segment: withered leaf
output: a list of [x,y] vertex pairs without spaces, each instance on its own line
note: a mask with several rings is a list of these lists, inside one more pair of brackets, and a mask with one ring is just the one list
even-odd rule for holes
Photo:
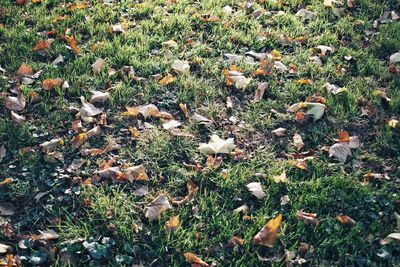
[[149,181],[149,178],[146,172],[144,165],[139,165],[137,166],[130,167],[126,169],[125,168],[124,174],[126,175],[126,179],[132,183],[134,181]]
[[256,235],[253,239],[253,242],[257,244],[273,248],[274,243],[280,228],[280,226],[282,222],[282,214],[279,214],[279,215],[269,221]]
[[258,199],[260,200],[266,197],[266,193],[264,192],[262,188],[261,183],[257,182],[253,182],[246,185],[246,186],[251,193]]
[[167,233],[176,231],[180,226],[180,222],[179,215],[177,215],[172,217],[165,223],[164,228],[164,229]]
[[9,202],[0,202],[0,215],[3,216],[10,216],[14,214],[16,210],[16,209],[15,205]]
[[209,265],[194,254],[190,252],[186,252],[185,254],[184,252],[184,256],[187,263],[192,264],[192,266],[201,266],[208,267]]
[[167,197],[165,195],[161,194],[147,205],[144,209],[144,213],[146,218],[150,220],[156,220],[160,219],[161,214],[165,211],[172,208],[172,207],[169,202]]
[[210,140],[208,144],[204,143],[200,144],[198,150],[199,148],[200,152],[206,155],[224,154],[228,154],[233,151],[235,147],[233,138],[229,138],[225,140],[222,139],[215,134],[210,137]]
[[17,97],[7,96],[4,102],[5,107],[10,110],[15,111],[20,111],[24,109],[26,104],[26,102],[25,98],[23,94],[19,94]]

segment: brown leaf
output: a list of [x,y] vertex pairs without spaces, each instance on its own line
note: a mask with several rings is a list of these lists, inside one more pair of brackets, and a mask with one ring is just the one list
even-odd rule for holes
[[161,194],[148,204],[144,209],[144,213],[146,218],[149,218],[149,220],[156,220],[160,219],[161,214],[166,210],[170,209],[172,208],[166,196]]
[[146,173],[145,167],[142,165],[137,165],[139,166],[135,166],[127,168],[124,172],[125,176],[126,174],[126,179],[130,181],[131,183],[134,181],[149,181],[148,175]]
[[183,205],[187,204],[190,200],[192,200],[195,195],[196,195],[198,191],[198,187],[190,180],[186,183],[188,194],[183,198],[179,200],[172,200],[172,203],[175,205]]
[[49,49],[51,44],[50,43],[48,40],[40,40],[38,41],[37,41],[33,49],[33,51],[37,51],[38,52],[40,51]]
[[278,216],[273,219],[272,219],[261,229],[253,239],[253,242],[260,245],[266,246],[272,248],[274,244],[276,238],[279,231],[280,226],[282,222],[282,214],[279,214]]
[[105,64],[105,60],[101,58],[99,58],[95,61],[96,62],[92,64],[92,68],[93,72],[97,74],[100,73],[103,68]]
[[299,220],[303,220],[308,223],[318,226],[319,224],[319,220],[317,218],[317,214],[315,213],[311,213],[303,212],[302,210],[297,212],[296,217]]
[[192,264],[192,266],[201,266],[208,267],[209,265],[194,254],[190,252],[186,252],[185,254],[184,252],[184,256],[187,263]]
[[26,104],[26,102],[25,98],[23,94],[20,94],[16,97],[8,96],[5,100],[4,104],[7,109],[14,111],[20,111],[24,109]]
[[304,143],[302,139],[301,135],[296,133],[295,135],[294,133],[293,139],[293,143],[297,151],[303,150],[301,149],[304,147]]

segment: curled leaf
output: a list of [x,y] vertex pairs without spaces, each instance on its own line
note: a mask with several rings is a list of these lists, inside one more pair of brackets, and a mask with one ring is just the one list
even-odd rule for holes
[[167,197],[164,195],[159,195],[159,196],[149,203],[144,209],[144,211],[145,217],[150,219],[151,220],[156,220],[160,219],[161,214],[166,210],[170,209],[172,208],[169,202]]
[[273,246],[281,225],[282,221],[282,214],[279,214],[279,215],[269,221],[256,235],[253,239],[254,243],[272,248]]

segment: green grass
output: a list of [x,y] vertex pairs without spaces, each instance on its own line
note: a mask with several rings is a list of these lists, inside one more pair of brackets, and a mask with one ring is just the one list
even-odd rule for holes
[[[396,223],[393,213],[399,211],[400,131],[389,127],[387,121],[400,117],[400,80],[398,75],[389,73],[389,56],[400,50],[400,23],[396,20],[373,29],[373,22],[387,11],[400,11],[396,1],[359,0],[355,9],[347,9],[348,15],[339,19],[320,0],[254,1],[250,10],[245,10],[241,2],[230,0],[213,0],[143,1],[139,4],[128,1],[87,1],[88,8],[69,11],[67,1],[43,0],[37,4],[16,5],[14,1],[0,0],[0,66],[8,72],[0,74],[0,144],[8,150],[0,165],[0,181],[11,177],[14,182],[0,187],[0,200],[14,203],[18,208],[13,216],[0,218],[0,242],[12,246],[12,254],[27,257],[46,245],[38,243],[30,249],[20,249],[17,242],[44,229],[54,229],[61,237],[48,243],[58,251],[44,265],[67,266],[66,255],[73,257],[72,265],[83,266],[102,264],[106,266],[125,266],[142,263],[146,266],[185,266],[184,252],[193,252],[209,264],[213,262],[220,266],[285,266],[285,251],[296,252],[302,242],[314,247],[313,255],[307,258],[309,265],[377,266],[394,266],[400,263],[400,250],[395,242],[382,246],[378,242],[394,231]],[[104,134],[87,142],[91,147],[104,148],[111,138],[122,146],[106,155],[85,157],[86,161],[80,174],[70,174],[65,170],[73,160],[83,156],[71,147],[73,114],[68,113],[69,106],[80,107],[80,95],[90,99],[91,90],[103,91],[110,87],[111,98],[102,104],[110,127],[104,127]],[[241,90],[226,85],[223,71],[230,66],[223,58],[224,53],[240,54],[252,50],[270,52],[275,49],[282,53],[282,63],[287,66],[291,63],[298,67],[298,76],[275,72],[266,77],[254,77],[248,88]],[[136,106],[150,103],[172,114],[195,138],[173,137],[163,129],[158,119],[145,120],[156,128],[140,131],[138,140],[133,140],[126,130],[131,126],[138,127],[138,119],[120,117],[126,106]],[[219,169],[199,172],[184,167],[194,158],[205,164],[206,159],[197,148],[199,143],[206,142],[214,132],[225,138],[234,137],[236,145],[245,152],[242,161],[226,155]],[[107,179],[86,187],[81,183],[95,174],[100,163],[116,156],[118,165],[129,166],[144,164],[150,178],[149,182],[121,183]],[[4,99],[17,84],[10,83],[21,63],[27,63],[35,71],[44,70],[34,85],[20,85],[20,90],[28,99],[25,110],[17,113],[28,119],[19,126],[11,122],[10,111],[3,106]],[[150,221],[144,217],[143,207],[162,193],[171,199],[187,195],[186,184],[191,179],[200,189],[190,204],[174,207],[163,214],[159,221]],[[291,114],[285,117],[287,107],[316,93],[326,98],[327,112],[321,120],[298,125]],[[352,159],[341,165],[322,151],[323,147],[333,145],[341,129],[359,137],[363,147],[353,150],[353,159],[363,162],[360,168],[353,165]],[[47,57],[31,51],[37,40],[47,39],[38,33],[55,29],[59,33],[67,32],[76,38],[81,53],[75,56],[67,47],[67,42],[56,36]],[[283,215],[283,223],[273,249],[253,244],[252,239],[261,228],[278,213]],[[316,152],[306,171],[295,168],[287,155],[296,152],[291,141],[294,133],[300,133],[305,143],[304,151],[312,150]],[[59,148],[64,157],[63,162],[47,163],[38,145],[53,138],[63,138],[65,144]],[[91,259],[82,242],[100,241],[105,236],[116,241],[108,249],[107,257],[97,260]],[[196,112],[215,121],[211,126],[205,127],[185,118],[179,108],[179,103],[186,103],[191,114]],[[41,88],[41,80],[61,77],[69,82],[71,88],[46,91]],[[335,47],[334,53],[322,58],[323,66],[319,67],[309,61],[319,44]],[[120,73],[109,77],[107,70],[111,67],[119,71],[124,66],[132,66],[136,75],[148,79],[143,82],[136,82]],[[170,66],[176,59],[187,60],[192,64],[190,74],[176,76]],[[296,219],[296,212],[303,209],[307,212],[317,213],[321,224],[313,226]],[[267,196],[259,202],[247,191],[246,184],[260,181]],[[173,73],[177,79],[171,84],[161,88],[150,75]],[[165,221],[178,214],[182,225],[176,232],[164,232]],[[252,102],[259,81],[269,82],[263,101]],[[108,31],[112,24],[133,22],[124,34],[113,34]],[[322,87],[328,82],[348,89],[348,93],[333,95]],[[364,175],[370,172],[381,173],[388,171],[389,181],[365,180]],[[293,15],[304,6],[316,13],[309,22]],[[236,64],[249,78],[258,66],[241,62]],[[341,214],[348,215],[358,223],[352,226],[342,225],[335,217]],[[93,74],[91,66],[100,57],[107,61],[100,74]],[[224,247],[234,235],[246,241],[236,249]],[[369,102],[377,112],[371,117],[362,116],[360,108]],[[285,170],[289,181],[284,184],[275,184],[271,178]],[[145,183],[150,191],[145,197],[134,196],[133,192]],[[287,128],[287,136],[280,138],[273,137],[271,131],[280,127]],[[245,217],[232,211],[244,203],[251,207]],[[250,12],[263,7],[268,13],[258,18],[249,17]],[[203,22],[200,17],[205,14],[219,16],[219,22]],[[377,89],[384,90],[392,102],[384,103],[376,93]],[[306,37],[306,43],[282,42],[282,38],[297,38]],[[55,68],[51,63],[61,53],[65,61]],[[235,102],[232,111],[225,108],[228,95]],[[228,5],[234,9],[235,15],[225,15],[222,8]],[[177,44],[176,48],[163,47],[162,43],[173,39]],[[289,195],[290,203],[283,206],[279,203],[284,195]],[[311,79],[314,83],[303,85],[297,82],[300,78]],[[228,119],[233,115],[242,126],[233,125]],[[29,96],[34,91],[40,100],[31,102]],[[20,148],[33,147],[32,153],[21,153]],[[64,21],[53,22],[58,15],[67,15]],[[13,234],[6,233],[7,222],[13,228]],[[37,202],[34,197],[43,192],[47,193]],[[344,61],[346,55],[351,55],[355,60]],[[338,66],[345,68],[346,73],[337,72]],[[267,177],[261,178],[254,173],[264,173]],[[269,258],[271,262],[262,262],[259,258]],[[380,34],[367,35],[366,30]],[[94,125],[84,124],[90,130]]]

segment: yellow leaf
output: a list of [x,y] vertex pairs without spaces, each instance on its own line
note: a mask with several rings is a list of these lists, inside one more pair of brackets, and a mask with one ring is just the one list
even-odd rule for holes
[[180,226],[180,222],[179,215],[171,217],[165,224],[164,229],[167,232],[172,232],[177,230]]
[[167,75],[160,80],[158,82],[159,85],[162,86],[166,86],[170,84],[175,81],[175,77],[174,77],[170,74]]
[[188,253],[184,253],[184,255],[186,262],[193,265],[202,266],[208,267],[209,265],[194,254],[190,252],[186,252]]
[[273,219],[270,220],[257,234],[253,239],[253,242],[257,244],[269,247],[273,247],[276,238],[279,231],[280,226],[282,222],[282,216],[280,213],[278,216]]
[[399,125],[399,121],[395,119],[393,119],[388,122],[389,127],[394,128],[398,127]]

